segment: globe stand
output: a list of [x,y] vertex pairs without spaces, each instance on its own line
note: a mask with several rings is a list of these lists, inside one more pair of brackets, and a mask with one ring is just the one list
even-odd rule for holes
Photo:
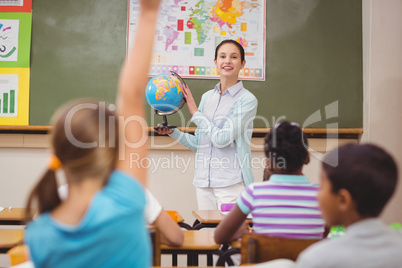
[[[168,124],[167,120],[167,116],[165,115],[163,115],[163,123],[159,125],[154,127],[154,129],[161,129],[166,128],[170,129],[177,128],[177,126],[173,126]],[[155,109],[155,113],[158,114],[156,110]]]

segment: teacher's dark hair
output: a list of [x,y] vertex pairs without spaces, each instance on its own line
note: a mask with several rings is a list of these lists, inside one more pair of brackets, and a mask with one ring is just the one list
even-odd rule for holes
[[221,46],[225,44],[232,44],[236,45],[239,50],[241,57],[241,61],[242,63],[245,59],[245,54],[244,49],[242,45],[236,41],[231,39],[228,39],[223,41],[216,47],[215,51],[215,55],[214,60],[216,60],[217,59],[218,51]]

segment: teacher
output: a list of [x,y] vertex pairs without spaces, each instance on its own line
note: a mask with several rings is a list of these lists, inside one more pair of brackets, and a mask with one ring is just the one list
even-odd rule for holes
[[250,144],[253,128],[253,122],[257,109],[257,99],[251,92],[244,88],[242,81],[239,81],[239,72],[246,64],[244,49],[236,40],[224,40],[216,47],[214,61],[220,76],[220,82],[212,89],[203,94],[198,108],[188,87],[183,88],[183,94],[186,100],[189,111],[192,116],[191,121],[198,126],[194,135],[166,128],[154,130],[159,134],[167,134],[188,148],[196,152],[195,172],[193,184],[196,188],[197,203],[200,210],[218,210],[222,203],[235,203],[237,198],[247,185],[254,181],[251,165],[251,153]]

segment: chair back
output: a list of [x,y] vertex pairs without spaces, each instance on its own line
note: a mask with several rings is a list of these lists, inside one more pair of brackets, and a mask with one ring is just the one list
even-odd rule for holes
[[242,237],[241,252],[241,264],[247,264],[264,262],[282,258],[289,259],[295,261],[300,253],[306,248],[312,244],[316,242],[320,241],[320,239],[300,239],[286,238],[271,236],[264,235],[252,233],[248,233]]
[[9,261],[11,266],[17,265],[28,261],[29,259],[28,247],[24,244],[20,245],[15,246],[9,250],[7,252],[8,256],[10,261]]
[[152,266],[160,266],[161,264],[161,247],[160,234],[158,229],[153,226],[148,226],[148,228],[152,244]]

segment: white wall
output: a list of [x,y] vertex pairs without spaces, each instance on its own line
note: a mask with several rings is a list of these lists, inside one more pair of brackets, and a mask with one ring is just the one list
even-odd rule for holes
[[398,163],[399,171],[399,183],[396,193],[384,212],[382,217],[387,223],[394,222],[402,222],[402,214],[400,208],[402,201],[402,142],[401,138],[402,128],[402,15],[402,0],[363,0],[363,62],[364,67],[363,71],[364,99],[364,132],[362,138],[362,142],[370,142],[378,144],[388,150],[395,158]]
[[34,148],[30,149],[22,148],[0,148],[0,207],[25,207],[26,198],[30,190],[34,185],[36,180],[45,169],[49,153],[49,149],[40,149]]
[[[20,135],[0,134],[0,206],[7,207],[24,207],[29,192],[42,173],[46,169],[50,152],[47,135]],[[194,153],[179,146],[173,145],[166,149],[159,149],[166,146],[162,144],[170,143],[171,139],[167,137],[159,137],[152,140],[154,143],[153,148],[150,152],[150,161],[160,161],[156,170],[154,164],[149,167],[148,186],[166,210],[177,210],[184,218],[188,224],[192,224],[195,219],[192,215],[192,211],[197,209],[195,190],[192,184],[192,180],[194,172]],[[337,139],[329,141],[314,139],[309,141],[309,145],[316,153],[311,158],[310,164],[304,168],[304,172],[312,181],[319,182],[320,157],[323,152],[338,145]],[[255,162],[255,167],[253,171],[256,181],[262,181],[263,167],[257,163],[265,160],[261,147],[263,139],[259,138],[252,141],[254,145],[252,155]],[[7,256],[0,254],[0,267],[8,267],[8,260]],[[163,265],[167,265],[171,262],[168,256],[163,256],[162,261]],[[179,265],[185,265],[185,259],[179,257]],[[357,140],[344,140],[340,143],[355,142]],[[206,261],[201,257],[200,265]]]
[[[152,148],[149,155],[151,164],[149,168],[148,187],[159,200],[166,210],[177,210],[184,218],[187,223],[192,223],[195,219],[192,215],[192,211],[197,209],[195,190],[192,184],[194,172],[194,153],[175,143],[166,149],[166,144],[170,144],[172,139],[168,137],[158,137],[152,140]],[[20,135],[0,134],[0,207],[24,207],[28,194],[47,166],[50,151],[48,147],[48,135]],[[333,148],[340,143],[357,142],[357,140],[340,140],[310,139],[309,144],[312,150],[317,151],[312,155],[310,164],[305,167],[304,172],[313,182],[318,183],[320,162],[321,157],[324,152]],[[252,140],[252,156],[254,165],[253,171],[256,181],[261,181],[263,174],[263,164],[265,160],[261,145],[264,141],[261,137]]]

